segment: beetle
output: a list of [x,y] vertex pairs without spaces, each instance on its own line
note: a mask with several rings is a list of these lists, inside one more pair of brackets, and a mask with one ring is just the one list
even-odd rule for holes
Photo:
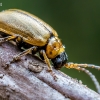
[[27,12],[21,10],[15,9],[11,9],[3,11],[0,14],[0,31],[5,33],[8,36],[2,39],[1,38],[1,42],[13,40],[15,40],[17,46],[21,49],[23,46],[26,50],[21,53],[12,59],[15,60],[20,59],[21,56],[29,53],[36,54],[34,53],[39,52],[41,59],[45,60],[48,66],[48,70],[51,71],[52,71],[52,66],[51,68],[49,60],[50,58],[55,68],[58,69],[60,68],[67,62],[68,58],[67,54],[66,53],[64,48],[65,48],[62,44],[60,38],[59,40],[58,35],[56,31],[50,26],[37,17]]
[[[57,32],[50,26],[40,19],[34,15],[31,14],[25,11],[24,11],[17,9],[7,9],[9,10],[5,10],[1,12],[0,13],[0,33],[3,37],[4,38],[0,38],[0,43],[11,40],[15,41],[19,49],[24,50],[13,58],[12,62],[13,62],[19,59],[23,56],[29,53],[35,54],[38,52],[39,52],[40,58],[45,61],[48,66],[48,71],[52,72],[52,67],[51,67],[49,59],[51,60],[55,69],[59,69],[63,67],[64,66],[67,68],[73,68],[78,70],[82,70],[83,71],[90,76],[96,86],[98,91],[99,91],[98,86],[99,88],[99,84],[95,77],[88,71],[83,67],[89,67],[93,68],[100,69],[100,67],[98,66],[86,64],[81,64],[67,63],[68,59],[68,57],[65,51],[65,48],[62,43],[58,36]],[[25,50],[21,49],[24,48],[25,48]]]

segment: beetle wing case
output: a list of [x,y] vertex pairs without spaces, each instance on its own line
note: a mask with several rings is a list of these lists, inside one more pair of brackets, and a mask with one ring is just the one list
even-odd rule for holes
[[23,41],[32,45],[40,46],[44,46],[47,42],[50,37],[51,34],[55,35],[56,36],[57,36],[56,32],[50,26],[37,17],[27,12],[21,10],[15,9],[11,9],[7,10],[0,12],[0,31],[1,31],[9,35],[14,35],[14,36],[18,35],[23,36]]

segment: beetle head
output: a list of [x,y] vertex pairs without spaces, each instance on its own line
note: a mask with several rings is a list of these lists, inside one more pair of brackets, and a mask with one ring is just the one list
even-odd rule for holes
[[49,41],[46,48],[46,54],[49,59],[51,59],[52,63],[53,61],[54,66],[56,69],[60,69],[65,63],[66,65],[66,63],[68,59],[68,57],[66,53],[65,52],[65,48],[62,44],[59,38],[57,37],[51,37],[49,40]]
[[66,52],[61,52],[60,54],[53,59],[52,60],[53,64],[55,69],[59,69],[63,66],[65,65],[68,60],[68,56],[67,56]]

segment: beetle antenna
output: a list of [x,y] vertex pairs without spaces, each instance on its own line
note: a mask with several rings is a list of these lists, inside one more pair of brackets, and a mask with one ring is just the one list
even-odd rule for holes
[[[95,68],[100,70],[100,66],[96,66],[91,64],[79,64],[69,63],[64,65],[66,66],[64,67],[69,68],[73,68],[77,70],[83,71],[84,72],[90,77],[94,84],[96,88],[98,93],[100,94],[100,87],[99,83],[96,78],[89,70],[85,69],[86,67]],[[83,67],[84,67],[84,68],[83,69]]]
[[67,68],[75,68],[80,67],[85,68],[89,67],[87,68],[94,68],[100,70],[100,66],[98,66],[91,64],[79,64],[70,62],[65,65]]

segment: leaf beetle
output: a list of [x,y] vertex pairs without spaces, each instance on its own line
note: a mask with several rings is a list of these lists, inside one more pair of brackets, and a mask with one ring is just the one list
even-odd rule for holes
[[17,46],[22,50],[22,48],[25,48],[25,50],[20,53],[14,57],[13,56],[13,61],[15,61],[19,59],[23,56],[29,53],[35,54],[35,53],[39,52],[40,58],[45,61],[48,66],[48,71],[51,71],[52,73],[52,67],[51,67],[49,59],[51,60],[55,69],[59,69],[63,67],[64,66],[67,68],[72,68],[83,71],[90,76],[96,87],[99,93],[100,93],[99,84],[98,82],[92,73],[85,69],[87,67],[93,68],[100,69],[100,66],[97,66],[89,64],[81,64],[67,63],[68,59],[68,57],[65,51],[65,48],[62,43],[58,36],[57,32],[50,26],[43,21],[37,17],[25,11],[24,11],[17,9],[7,9],[9,10],[5,10],[1,12],[0,13],[0,35],[4,36],[1,38],[0,39],[0,43],[11,40],[15,41]]
[[51,71],[52,71],[52,66],[51,68],[49,60],[50,58],[55,68],[58,69],[62,67],[67,62],[68,58],[67,53],[66,55],[65,49],[61,42],[61,41],[58,37],[58,35],[56,31],[50,26],[37,17],[27,12],[21,10],[15,9],[10,9],[8,10],[7,10],[0,12],[0,31],[5,33],[7,36],[1,39],[1,42],[10,41],[10,40],[14,40],[19,48],[21,49],[23,46],[26,50],[19,54],[15,57],[12,59],[15,60],[20,59],[21,56],[29,53],[36,54],[34,53],[39,52],[41,59],[45,60],[48,66],[48,70]]

